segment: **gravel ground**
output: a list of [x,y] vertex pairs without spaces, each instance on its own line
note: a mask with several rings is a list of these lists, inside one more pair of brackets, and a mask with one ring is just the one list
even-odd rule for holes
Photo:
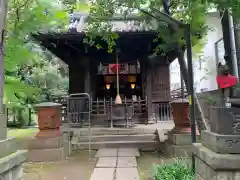
[[79,151],[81,152],[76,152],[70,157],[65,160],[66,161],[47,163],[26,163],[24,166],[24,180],[68,180],[66,179],[73,180],[89,180],[92,172],[96,163],[95,159],[92,159],[92,161],[89,161],[88,151]]

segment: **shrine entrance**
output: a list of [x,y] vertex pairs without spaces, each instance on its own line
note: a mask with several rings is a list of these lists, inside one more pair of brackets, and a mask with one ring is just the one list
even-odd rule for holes
[[[139,62],[135,61],[134,63],[112,64],[108,64],[104,65],[100,63],[98,68],[99,70],[97,74],[96,95],[97,99],[101,100],[106,99],[106,100],[115,99],[117,95],[117,86],[119,82],[119,93],[122,100],[136,100],[143,99],[142,94],[142,84],[141,77],[140,66]],[[116,69],[118,68],[119,70],[119,79],[117,79]]]

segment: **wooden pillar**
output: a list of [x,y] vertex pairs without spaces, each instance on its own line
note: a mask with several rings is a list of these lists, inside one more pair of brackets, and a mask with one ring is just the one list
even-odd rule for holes
[[91,82],[90,71],[91,71],[89,59],[87,59],[84,70],[84,75],[85,79],[84,84],[85,88],[84,89],[85,93],[89,93],[87,94],[91,95]]
[[80,93],[84,93],[85,91],[85,74],[83,73],[84,71],[84,66],[81,66],[74,62],[70,64],[69,65],[69,94]]
[[153,118],[152,103],[152,70],[151,72],[152,68],[150,67],[148,67],[147,70],[147,94],[146,92],[147,96],[147,100],[148,120],[152,120]]
[[90,73],[87,69],[85,72],[85,83],[84,81],[85,85],[84,83],[85,89],[86,90],[84,90],[86,94],[87,92],[90,96],[91,92],[90,81]]
[[142,91],[142,97],[140,98],[145,99],[147,95],[146,91],[147,87],[146,82],[147,84],[147,73],[146,69],[147,71],[146,64],[142,59],[140,62],[140,71],[141,77]]
[[92,99],[96,99],[96,89],[97,73],[97,66],[98,66],[96,61],[93,60],[95,59],[91,59],[90,64],[90,79],[91,93]]

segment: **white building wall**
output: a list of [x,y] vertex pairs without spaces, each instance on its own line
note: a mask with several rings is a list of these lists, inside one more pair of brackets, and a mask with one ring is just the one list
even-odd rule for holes
[[[208,34],[207,34],[204,48],[203,49],[203,53],[198,55],[194,55],[193,57],[194,79],[195,84],[196,92],[207,91],[209,91],[217,89],[216,77],[217,73],[217,63],[215,51],[215,44],[218,40],[222,38],[222,30],[221,25],[220,16],[218,12],[212,12],[208,14],[207,22],[206,22],[209,28]],[[170,65],[171,79],[171,89],[175,89],[180,87],[180,68],[177,60],[176,60]],[[224,54],[225,53],[221,52],[221,56],[220,58],[222,59]],[[221,48],[222,52],[223,48]]]

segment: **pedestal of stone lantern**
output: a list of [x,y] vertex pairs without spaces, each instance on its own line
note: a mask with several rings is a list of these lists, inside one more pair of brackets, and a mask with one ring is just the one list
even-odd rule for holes
[[[178,99],[171,102],[171,106],[173,119],[175,126],[169,133],[168,131],[168,139],[166,142],[165,150],[165,154],[166,156],[175,157],[187,157],[192,155],[192,146],[191,133],[191,129],[189,113],[189,103],[187,99]],[[200,139],[198,129],[197,127],[197,140],[199,140]]]
[[15,138],[8,138],[7,135],[7,120],[6,115],[0,112],[0,179],[7,180],[16,180],[23,179],[23,164],[27,159],[27,151],[25,150],[18,150],[17,147],[17,143]]
[[212,107],[210,111],[211,118],[210,119],[210,131],[203,131],[201,135],[201,143],[194,144],[193,149],[195,155],[196,167],[196,180],[209,180],[211,179],[216,180],[220,179],[227,180],[234,180],[240,179],[240,121],[239,117],[240,108],[227,108],[223,106],[222,107]]
[[36,137],[31,140],[28,145],[29,153],[29,161],[35,162],[39,162],[54,161],[63,160],[66,156],[66,150],[64,147],[64,139],[63,134],[60,130],[61,122],[61,104],[57,103],[47,102],[35,105],[36,111],[37,111],[38,121],[39,131],[36,135]]

